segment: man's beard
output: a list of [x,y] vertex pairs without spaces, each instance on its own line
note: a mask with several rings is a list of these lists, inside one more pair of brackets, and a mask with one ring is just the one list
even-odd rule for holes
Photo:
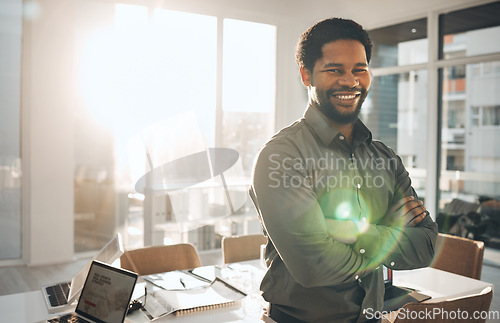
[[[354,90],[361,92],[358,103],[354,111],[350,113],[341,113],[331,101],[330,99],[333,94],[340,90],[330,90],[326,91],[326,97],[321,98],[320,102],[316,102],[317,108],[329,119],[334,122],[338,124],[343,124],[343,125],[352,123],[357,120],[360,113],[361,107],[363,103],[366,98],[368,93],[365,89],[360,89],[358,88]],[[345,89],[341,91],[346,92]]]

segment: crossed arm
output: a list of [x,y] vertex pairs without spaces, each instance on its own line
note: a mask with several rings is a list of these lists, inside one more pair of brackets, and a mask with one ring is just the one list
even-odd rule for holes
[[[366,232],[370,225],[370,224],[359,221],[330,219],[325,219],[328,234],[335,240],[347,244],[354,244],[357,240],[358,236]],[[415,226],[423,220],[427,214],[426,208],[421,200],[416,200],[413,196],[409,196],[402,199],[392,206],[388,213],[390,213],[392,218],[401,220],[405,226]]]
[[390,218],[394,219],[393,223],[373,224],[356,222],[349,220],[337,220],[325,219],[328,234],[335,240],[350,246],[355,253],[363,255],[376,263],[382,263],[388,267],[395,269],[413,269],[428,266],[433,259],[435,242],[437,235],[437,225],[431,219],[422,202],[411,197],[405,197],[397,202],[388,213]]

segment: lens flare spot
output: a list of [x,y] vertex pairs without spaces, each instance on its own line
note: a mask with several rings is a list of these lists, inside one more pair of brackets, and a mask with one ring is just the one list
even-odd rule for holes
[[356,224],[359,234],[363,234],[363,233],[367,232],[368,228],[369,228],[370,224],[366,222],[366,217],[365,219],[364,217],[365,221],[357,221]]
[[338,206],[335,211],[335,219],[337,219],[342,220],[351,218],[351,214],[353,210],[353,209],[352,205],[348,202],[344,202],[339,205]]

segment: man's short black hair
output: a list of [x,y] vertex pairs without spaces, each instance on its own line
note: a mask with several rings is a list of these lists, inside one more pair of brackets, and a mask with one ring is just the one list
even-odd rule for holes
[[368,63],[370,62],[372,51],[372,43],[368,34],[362,26],[352,20],[337,18],[329,18],[316,23],[301,35],[298,44],[296,51],[296,61],[299,67],[304,67],[310,71],[312,71],[316,61],[322,57],[322,47],[327,43],[338,40],[358,40],[364,46]]

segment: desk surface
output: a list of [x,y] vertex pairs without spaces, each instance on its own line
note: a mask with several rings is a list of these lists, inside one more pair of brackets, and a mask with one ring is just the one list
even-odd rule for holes
[[429,267],[406,271],[393,271],[394,275],[393,283],[397,286],[403,286],[415,289],[424,293],[432,297],[428,302],[433,302],[481,293],[485,288],[490,287],[493,289],[493,284],[444,271]]
[[[431,302],[479,293],[487,287],[493,288],[493,284],[431,268],[424,268],[415,270],[394,272],[394,284],[417,289],[428,295],[432,296]],[[167,316],[154,322],[168,322],[172,321],[179,322],[259,322],[262,312],[262,306],[266,303],[256,292],[246,297],[241,305],[237,305],[180,316]],[[33,291],[31,292],[0,296],[0,321],[5,322],[18,323],[35,322],[49,318],[55,315],[48,313],[41,291]],[[238,283],[247,283],[249,288],[255,288],[259,273],[263,273],[258,261],[244,262],[242,266],[238,264],[232,265],[231,269],[241,273],[230,277]],[[126,322],[149,322],[147,318],[139,311],[127,317]],[[256,270],[249,270],[249,266],[254,266]]]

